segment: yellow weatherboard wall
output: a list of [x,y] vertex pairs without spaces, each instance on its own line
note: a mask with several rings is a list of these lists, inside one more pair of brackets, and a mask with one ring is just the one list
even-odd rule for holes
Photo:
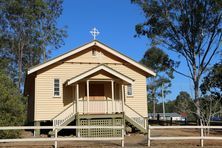
[[[62,87],[67,80],[95,67],[100,64],[105,63],[109,67],[135,80],[133,87],[133,96],[127,97],[126,95],[126,104],[145,117],[147,117],[147,106],[146,83],[146,77],[143,72],[134,66],[107,52],[97,47],[92,47],[87,49],[68,58],[47,67],[37,71],[37,75],[35,79],[35,103],[34,114],[35,112],[34,119],[35,121],[42,120],[51,120],[55,116],[65,109],[68,104],[72,102],[73,96],[72,87],[64,91],[70,91],[69,95],[63,96],[68,93],[63,93],[64,89]],[[53,83],[55,78],[60,78],[61,89],[61,93],[60,97],[53,97]],[[102,74],[100,74],[93,77],[100,78],[108,77]],[[96,50],[97,54],[96,56],[92,56],[92,50]],[[80,84],[80,88],[85,86]]]

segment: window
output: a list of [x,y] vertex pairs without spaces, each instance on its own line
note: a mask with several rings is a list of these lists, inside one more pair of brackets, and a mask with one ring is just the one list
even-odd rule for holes
[[132,89],[132,85],[128,85],[127,88],[127,96],[133,96]]
[[58,79],[54,79],[54,95],[55,97],[59,97],[60,95],[60,80]]

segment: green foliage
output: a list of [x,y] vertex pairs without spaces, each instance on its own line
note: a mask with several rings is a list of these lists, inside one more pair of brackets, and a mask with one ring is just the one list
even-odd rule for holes
[[[175,100],[173,100],[165,102],[165,109],[166,113],[177,113],[182,114],[180,113],[185,113],[189,116],[187,116],[188,120],[189,120],[193,121],[195,118],[195,108],[194,103],[192,99],[188,93],[184,91],[181,91],[178,96],[177,96]],[[162,102],[156,104],[156,113],[161,113],[163,112],[162,107]],[[151,103],[149,103],[148,106],[148,111],[149,113],[152,112],[153,107]]]
[[63,39],[66,35],[65,29],[58,29],[56,21],[62,13],[62,0],[12,0],[1,0],[0,3],[0,39],[0,43],[2,43],[0,46],[0,58],[5,58],[10,59],[9,71],[15,70],[11,75],[14,81],[18,83],[19,89],[22,83],[23,85],[25,73],[29,67],[38,64],[44,60],[48,55],[47,50],[49,53],[52,48],[59,48],[63,43]]
[[218,98],[218,99],[222,97],[222,61],[219,63],[217,63],[215,64],[207,75],[208,76],[204,77],[203,82],[201,86],[201,90],[203,94],[211,93],[209,94],[213,95]]
[[221,49],[220,45],[222,40],[222,1],[218,0],[188,0],[184,1],[178,0],[169,1],[161,0],[131,0],[131,2],[136,4],[143,10],[145,18],[146,18],[144,22],[136,25],[135,29],[137,33],[136,37],[137,36],[145,36],[152,41],[152,45],[160,45],[165,48],[175,52],[181,57],[182,57],[186,64],[189,71],[189,73],[184,73],[177,71],[179,73],[193,81],[194,98],[195,102],[196,112],[197,117],[200,118],[201,114],[200,111],[200,83],[204,73],[207,71],[212,60],[215,56]]
[[214,97],[216,96],[214,95],[205,95],[200,98],[200,104],[201,114],[202,124],[208,126],[210,125],[211,119],[213,117],[217,116],[221,116],[222,111],[221,98]]
[[[165,102],[165,112],[168,113],[172,113],[176,112],[179,113],[175,108],[175,100],[171,100],[173,101],[169,101]],[[156,113],[162,113],[163,111],[162,102],[157,103],[159,102],[157,102],[156,107]],[[153,111],[153,107],[152,103],[149,103],[148,106],[148,113],[152,113]]]
[[188,119],[192,119],[194,118],[195,108],[194,103],[191,97],[187,92],[183,91],[182,90],[176,98],[175,103],[175,111],[179,113],[187,113],[188,115]]
[[137,24],[135,28],[138,36],[145,36],[152,41],[154,45],[158,44],[172,51],[174,51],[184,58],[188,68],[190,74],[182,73],[181,74],[189,78],[193,81],[194,87],[195,99],[199,98],[199,89],[200,81],[204,73],[207,69],[212,59],[221,48],[220,45],[222,37],[222,2],[215,0],[189,0],[183,1],[179,0],[169,1],[143,0],[130,0],[134,3],[140,6],[143,11],[146,18],[144,22]]
[[173,67],[177,66],[176,65],[176,63],[172,60],[169,57],[164,51],[159,48],[155,47],[151,47],[145,52],[144,56],[141,61],[142,64],[148,67],[151,67],[156,73],[157,74],[156,77],[152,77],[148,79],[147,91],[148,93],[148,100],[150,103],[153,102],[153,113],[155,113],[155,105],[157,101],[157,98],[162,96],[162,95],[166,96],[166,94],[170,93],[169,89],[168,89],[171,85],[171,80],[173,77]]
[[[25,107],[23,103],[22,102],[23,98],[18,89],[13,83],[11,79],[10,78],[6,76],[4,72],[0,71],[0,95],[0,126],[15,126],[22,125],[24,124],[25,114]],[[11,138],[18,137],[20,132],[18,131],[14,131],[10,130],[12,131],[0,131],[0,139],[3,138]]]
[[169,58],[169,57],[164,51],[159,48],[155,47],[152,47],[146,51],[142,60],[141,59],[141,63],[147,66],[148,67],[152,68],[156,73],[163,72],[167,74],[170,78],[173,78],[173,68],[176,64],[173,60]]

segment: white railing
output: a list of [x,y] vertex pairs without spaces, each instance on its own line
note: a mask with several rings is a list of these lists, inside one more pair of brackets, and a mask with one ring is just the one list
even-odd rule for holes
[[[148,125],[147,132],[147,140],[148,146],[149,148],[151,144],[151,140],[200,140],[200,146],[203,147],[204,145],[204,140],[222,140],[222,137],[218,137],[206,136],[204,134],[204,129],[222,129],[222,126],[152,126]],[[170,136],[164,137],[151,137],[151,130],[153,129],[200,129],[200,136],[190,137],[192,136],[186,137],[181,137],[183,136],[175,137],[168,137]]]
[[[113,112],[112,109],[112,100],[90,100],[89,103],[89,112],[87,109],[87,100],[79,100],[78,103],[78,109],[79,113],[85,113],[102,114],[111,113]],[[122,112],[122,102],[120,101],[116,101],[115,99],[114,104],[114,112],[119,112],[119,113]]]
[[[17,127],[0,127],[0,130],[26,130],[45,129],[53,129],[55,132],[55,136],[50,138],[28,138],[10,139],[0,139],[0,143],[13,142],[41,142],[39,141],[46,142],[53,141],[54,143],[54,147],[57,148],[58,144],[58,141],[109,141],[116,140],[114,141],[120,140],[121,142],[121,146],[124,147],[124,126],[19,126]],[[100,128],[107,129],[122,129],[121,132],[122,137],[85,137],[87,138],[81,137],[58,137],[58,130],[65,129],[102,129]]]
[[145,129],[146,129],[146,123],[147,125],[146,120],[142,115],[141,115],[127,105],[125,103],[124,107],[125,111],[125,115],[127,116],[139,125]]
[[69,106],[56,116],[52,119],[53,121],[53,126],[60,126],[69,119],[75,115],[76,111],[76,107],[75,103],[71,103]]

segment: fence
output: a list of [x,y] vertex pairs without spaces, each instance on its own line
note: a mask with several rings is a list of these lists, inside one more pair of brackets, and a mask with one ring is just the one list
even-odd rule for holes
[[[149,125],[147,129],[148,130],[147,133],[147,140],[148,146],[149,148],[151,144],[151,140],[200,140],[200,146],[203,147],[204,145],[204,140],[222,140],[222,137],[214,137],[204,136],[204,129],[222,129],[222,126],[151,126]],[[200,136],[193,137],[189,136],[191,137],[181,137],[183,136],[179,137],[151,137],[151,130],[154,129],[200,129]]]
[[[11,142],[38,142],[40,141],[45,142],[49,142],[53,141],[54,143],[54,147],[57,148],[58,142],[59,141],[111,141],[109,140],[117,141],[121,141],[121,146],[124,147],[124,126],[20,126],[16,127],[0,127],[0,130],[27,130],[46,129],[50,129],[54,130],[55,134],[55,136],[50,138],[31,138],[13,139],[0,139],[0,143]],[[121,137],[58,137],[58,130],[61,129],[122,129]]]

